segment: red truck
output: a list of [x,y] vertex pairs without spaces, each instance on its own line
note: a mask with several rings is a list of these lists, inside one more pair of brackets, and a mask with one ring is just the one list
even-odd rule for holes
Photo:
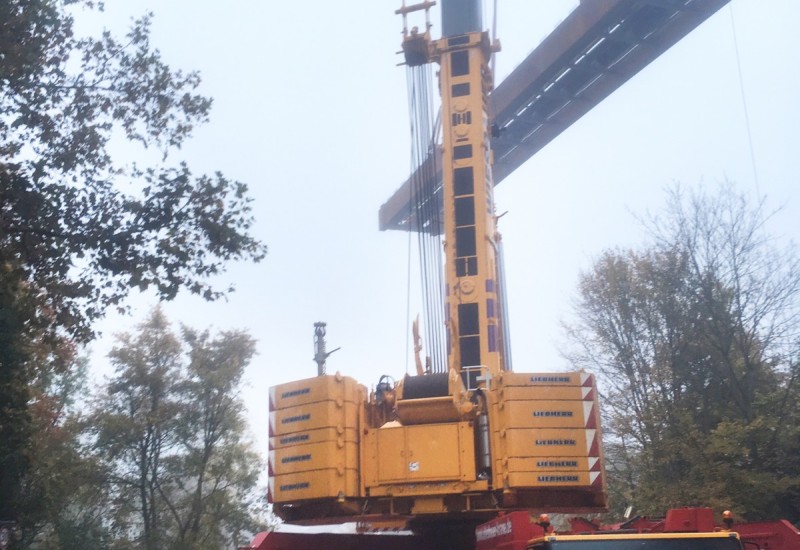
[[709,508],[680,508],[667,511],[666,517],[657,519],[637,517],[623,523],[608,525],[578,517],[570,519],[570,531],[555,533],[546,516],[534,522],[527,512],[512,512],[481,525],[476,530],[476,550],[732,550],[742,549],[743,545],[750,550],[756,548],[775,550],[800,550],[800,531],[784,520],[748,523],[734,523],[729,513],[724,514],[724,524],[715,525],[713,511]]
[[785,520],[742,523],[735,522],[726,514],[723,524],[715,524],[712,510],[708,508],[681,508],[669,510],[664,518],[637,517],[622,523],[608,525],[578,517],[570,519],[570,530],[556,532],[545,515],[535,519],[526,511],[515,511],[501,515],[470,530],[468,522],[456,523],[418,531],[385,529],[381,530],[369,529],[359,522],[332,526],[305,527],[284,525],[272,532],[260,533],[246,550],[440,550],[449,548],[463,550],[800,550],[800,531]]

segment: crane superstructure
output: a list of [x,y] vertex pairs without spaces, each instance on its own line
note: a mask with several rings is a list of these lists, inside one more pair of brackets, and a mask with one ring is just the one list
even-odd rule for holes
[[508,508],[536,508],[590,511],[605,509],[606,501],[595,378],[587,373],[515,373],[507,369],[499,254],[500,243],[493,199],[490,94],[494,84],[489,61],[495,46],[481,26],[481,0],[443,0],[443,37],[433,41],[428,22],[423,31],[407,26],[408,15],[429,10],[436,3],[428,1],[398,9],[404,20],[403,52],[409,67],[437,63],[442,117],[441,199],[442,222],[414,228],[443,238],[446,351],[446,364],[394,382],[384,376],[371,393],[352,379],[338,375],[324,375],[271,388],[270,495],[278,514],[289,520],[318,519],[325,516],[380,515],[428,518],[457,515],[482,520]]

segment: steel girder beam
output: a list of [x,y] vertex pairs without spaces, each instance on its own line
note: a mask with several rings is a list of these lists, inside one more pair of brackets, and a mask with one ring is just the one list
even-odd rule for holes
[[[725,5],[730,0],[583,0],[580,4],[490,95],[493,115],[492,123],[499,132],[491,141],[494,156],[494,181],[496,185],[601,101]],[[409,178],[379,210],[380,230],[395,229],[412,230],[424,225],[425,220],[416,220],[412,205],[416,201]],[[425,163],[435,162],[437,169],[434,189],[441,194],[441,150],[436,147],[436,154],[428,157]]]

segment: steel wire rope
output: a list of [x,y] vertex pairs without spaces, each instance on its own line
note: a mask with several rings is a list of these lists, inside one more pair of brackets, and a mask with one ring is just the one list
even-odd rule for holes
[[[409,341],[411,334],[409,330],[410,324],[411,294],[411,247],[412,239],[411,234],[414,229],[412,225],[414,222],[414,213],[410,211],[408,221],[407,270],[407,297],[405,330],[406,338],[406,374],[408,374],[409,368],[409,355],[411,347]],[[411,73],[411,68],[409,67],[406,72],[407,93],[409,122],[410,152],[410,174],[414,174],[416,160],[415,153],[415,142],[414,135],[416,130],[416,126],[414,122],[414,108],[413,83]],[[414,205],[415,188],[412,181],[412,185],[409,185],[409,204]]]
[[[433,123],[428,133],[428,139],[429,143],[427,151],[432,161],[429,169],[428,180],[430,186],[431,196],[432,223],[430,237],[434,247],[434,269],[432,281],[435,286],[435,294],[436,298],[431,305],[432,309],[431,316],[435,339],[435,350],[438,355],[438,372],[447,372],[448,368],[445,336],[446,326],[444,320],[445,304],[444,287],[445,289],[443,259],[444,253],[440,235],[442,224],[440,218],[442,206],[436,192],[437,182],[436,176],[438,172],[436,152],[437,145],[436,138],[440,122],[440,117],[438,112],[436,118],[431,111],[427,119]],[[431,93],[432,87],[430,83],[431,76],[429,72],[428,93]],[[433,109],[433,101],[428,101],[429,108]]]
[[424,289],[425,329],[427,341],[426,345],[427,355],[431,358],[434,372],[438,370],[438,358],[436,352],[437,342],[431,308],[433,302],[436,298],[436,293],[432,281],[432,273],[434,258],[433,245],[430,238],[431,224],[435,222],[432,217],[431,204],[432,197],[429,179],[429,172],[430,164],[425,164],[426,155],[428,151],[430,130],[430,111],[429,82],[427,78],[429,71],[429,65],[417,67],[415,77],[417,84],[417,105],[416,122],[418,126],[417,139],[417,158],[419,166],[422,170],[418,172],[419,206],[418,218],[421,222],[418,240],[420,245],[422,269],[422,284]]
[[[413,212],[411,214],[409,231],[415,230],[420,232],[420,196],[422,191],[419,182],[419,152],[418,135],[420,130],[418,120],[418,89],[419,83],[415,75],[416,69],[408,66],[407,73],[408,99],[409,101],[409,119],[411,134],[411,182],[412,195],[414,199],[412,203]],[[422,254],[420,249],[418,260],[420,269],[422,274],[424,269],[422,259]],[[422,296],[424,305],[427,299],[425,295],[425,286],[421,285]],[[420,279],[420,284],[424,281]],[[420,246],[418,237],[418,246]]]
[[[408,231],[407,248],[406,293],[406,320],[405,325],[406,343],[405,347],[406,351],[405,360],[405,367],[406,375],[408,375],[409,369],[410,337],[410,333],[408,329],[410,325],[411,293],[411,255],[412,243],[411,231],[410,227]],[[409,205],[411,202],[411,197],[414,191],[409,187]]]
[[407,74],[412,140],[412,186],[414,198],[412,218],[418,235],[419,257],[426,340],[423,344],[431,359],[433,372],[442,372],[446,370],[444,363],[444,343],[442,335],[444,325],[443,312],[442,256],[440,240],[438,236],[439,220],[439,207],[435,193],[435,143],[432,129],[430,65],[409,67]]
[[747,134],[751,164],[753,173],[755,189],[757,196],[760,196],[760,187],[753,142],[749,113],[744,85],[738,41],[732,3],[729,10],[737,68],[738,78]]
[[427,315],[427,305],[430,299],[426,282],[427,260],[425,241],[421,238],[424,227],[425,219],[423,214],[425,197],[424,188],[424,176],[421,172],[423,159],[420,154],[420,134],[424,132],[421,126],[424,122],[420,112],[422,108],[420,88],[423,84],[419,78],[420,66],[409,68],[409,81],[411,85],[410,96],[412,100],[411,113],[411,123],[413,128],[412,171],[413,178],[412,183],[415,190],[414,217],[416,224],[418,252],[419,251],[420,286],[423,304],[423,318],[425,333],[424,349],[428,349],[431,344],[428,340],[427,326],[428,322]]
[[[410,165],[411,183],[409,187],[411,211],[409,215],[409,238],[408,243],[409,249],[407,271],[408,280],[407,285],[406,348],[407,355],[406,364],[406,372],[408,372],[408,354],[411,348],[408,341],[410,334],[410,324],[411,280],[410,276],[411,270],[411,232],[419,229],[414,226],[419,223],[419,204],[420,190],[417,180],[418,158],[418,149],[417,136],[419,129],[417,122],[417,88],[418,84],[414,76],[414,67],[408,67],[406,76],[410,138]],[[425,298],[423,288],[423,303]]]
[[443,323],[442,314],[443,298],[441,241],[439,235],[440,222],[439,217],[440,207],[436,193],[436,164],[432,106],[431,70],[429,65],[421,72],[424,83],[419,89],[423,93],[422,104],[425,110],[421,117],[425,131],[420,133],[421,141],[420,157],[431,158],[424,175],[426,204],[425,218],[428,222],[428,231],[423,233],[428,249],[428,257],[426,269],[426,282],[429,286],[428,293],[431,299],[427,305],[428,335],[434,372],[442,372],[446,371],[441,355],[443,344],[441,337]]
[[418,210],[417,214],[418,226],[417,238],[420,249],[421,281],[423,291],[424,325],[426,355],[430,355],[434,343],[431,339],[429,309],[429,304],[432,299],[429,276],[430,266],[430,257],[429,242],[425,235],[425,231],[429,220],[428,202],[429,198],[426,176],[424,151],[426,139],[427,122],[426,117],[426,98],[425,90],[427,83],[424,78],[426,66],[422,65],[414,69],[414,73],[417,108],[415,119],[417,127],[416,155],[417,165]]

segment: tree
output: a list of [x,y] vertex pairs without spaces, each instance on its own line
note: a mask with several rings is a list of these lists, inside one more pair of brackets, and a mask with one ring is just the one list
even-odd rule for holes
[[[246,185],[219,174],[194,176],[187,165],[173,158],[196,125],[207,121],[212,101],[197,93],[200,76],[170,69],[149,42],[150,15],[137,20],[122,40],[105,31],[99,38],[75,36],[73,13],[79,8],[97,9],[93,0],[10,0],[0,3],[0,269],[0,478],[0,518],[13,519],[22,482],[28,468],[33,425],[28,408],[33,368],[53,368],[32,360],[29,343],[35,341],[57,348],[66,340],[81,344],[93,338],[92,324],[110,307],[122,307],[130,289],[154,289],[160,299],[171,299],[182,289],[214,300],[228,291],[215,288],[210,278],[224,269],[226,262],[243,259],[261,260],[266,248],[249,234],[253,218]],[[127,165],[111,156],[111,140],[120,138],[157,153],[160,160],[149,165]]]
[[793,249],[778,250],[764,228],[769,218],[762,201],[754,206],[726,184],[714,195],[698,192],[685,196],[679,187],[671,190],[665,214],[645,221],[653,242],[643,250],[605,252],[590,271],[581,276],[576,324],[568,329],[577,350],[570,356],[576,365],[599,372],[607,389],[605,399],[609,477],[618,508],[632,503],[642,513],[659,513],[668,507],[700,504],[733,509],[752,519],[767,516],[800,517],[800,478],[796,450],[800,444],[798,397],[798,354],[800,346],[800,261]]
[[85,378],[88,362],[85,358],[78,358],[75,366],[57,375],[46,369],[38,370],[41,374],[32,387],[33,399],[30,408],[34,428],[32,444],[31,463],[24,478],[20,497],[17,501],[19,542],[22,547],[74,549],[107,547],[113,536],[109,523],[105,521],[105,510],[109,507],[108,494],[97,475],[98,463],[92,456],[84,452],[81,443],[81,425],[77,421],[78,397],[85,394],[86,386]]
[[[240,258],[261,258],[265,249],[247,233],[251,222],[246,186],[218,175],[194,178],[185,163],[166,163],[190,135],[195,125],[207,121],[212,101],[194,92],[200,84],[199,74],[174,71],[164,64],[149,42],[150,15],[137,20],[123,41],[106,32],[99,39],[74,37],[73,19],[64,4],[93,5],[89,1],[13,0],[0,6],[2,67],[0,75],[0,126],[2,133],[2,244],[3,263],[22,274],[36,289],[48,291],[42,302],[53,312],[52,322],[75,336],[86,337],[92,332],[89,324],[109,305],[118,305],[131,288],[155,288],[161,298],[170,299],[182,288],[212,298],[220,295],[206,279],[221,270],[225,261]],[[111,138],[118,135],[160,152],[165,163],[145,168],[120,166],[108,150]],[[130,192],[120,191],[124,182]]]
[[101,450],[99,458],[107,467],[106,476],[114,498],[114,517],[123,530],[130,531],[130,518],[135,517],[142,531],[135,534],[145,549],[162,548],[166,536],[159,496],[164,480],[164,459],[177,445],[177,422],[181,404],[176,392],[180,372],[181,348],[179,341],[170,331],[166,319],[158,309],[140,327],[138,335],[122,334],[117,337],[118,343],[109,356],[115,368],[115,374],[92,409],[89,425],[96,434],[95,447]]
[[79,430],[72,418],[77,406],[77,398],[84,389],[86,360],[76,356],[77,348],[68,338],[51,340],[33,324],[29,323],[26,331],[24,312],[35,302],[28,287],[24,283],[0,293],[0,350],[3,354],[0,375],[3,395],[12,399],[0,403],[2,438],[0,457],[2,464],[0,509],[13,511],[17,524],[16,532],[22,546],[47,540],[59,540],[58,548],[97,547],[107,534],[98,518],[104,504],[102,491],[93,483],[93,463],[82,455],[78,439]]
[[167,503],[176,525],[181,547],[192,548],[205,545],[221,547],[228,543],[235,544],[243,533],[252,533],[254,524],[249,511],[259,505],[253,499],[252,489],[257,482],[260,471],[258,457],[243,438],[245,432],[244,409],[238,390],[245,367],[255,353],[255,342],[247,333],[236,331],[223,333],[214,340],[207,331],[201,333],[185,328],[183,335],[190,357],[182,389],[187,405],[179,431],[183,453],[172,464],[176,471],[191,475],[192,492],[177,492]]
[[136,335],[122,334],[110,355],[116,371],[97,400],[87,421],[97,458],[103,464],[110,491],[114,498],[113,515],[116,524],[129,542],[145,548],[164,548],[235,547],[241,538],[259,527],[258,515],[261,505],[253,493],[262,466],[245,436],[244,412],[239,390],[242,374],[255,352],[254,340],[242,331],[224,332],[216,337],[186,328],[181,338],[172,333],[162,312],[156,309],[140,327]]

